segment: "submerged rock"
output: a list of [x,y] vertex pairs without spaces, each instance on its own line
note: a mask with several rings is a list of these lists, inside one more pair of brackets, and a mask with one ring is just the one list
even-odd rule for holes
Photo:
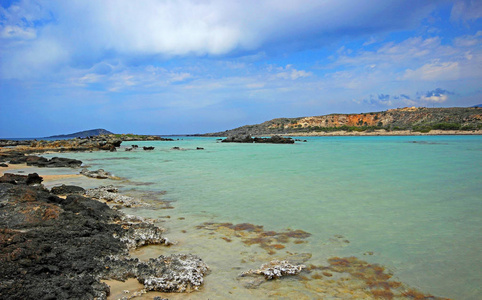
[[244,287],[249,288],[256,288],[267,280],[271,280],[280,278],[285,276],[296,275],[300,273],[307,266],[300,264],[296,265],[286,260],[281,261],[277,260],[274,260],[266,264],[263,264],[259,269],[255,270],[251,269],[242,273],[238,278],[242,283]]
[[270,280],[280,278],[284,276],[291,275],[296,275],[300,273],[302,269],[306,267],[305,265],[294,265],[289,262],[285,260],[281,261],[277,260],[274,260],[270,262],[261,266],[260,269],[254,270],[249,270],[241,274],[241,276],[254,275],[260,275],[264,276],[266,280]]
[[101,169],[94,171],[89,171],[89,170],[85,168],[81,170],[80,174],[81,174],[85,176],[93,178],[100,179],[114,178],[112,174]]

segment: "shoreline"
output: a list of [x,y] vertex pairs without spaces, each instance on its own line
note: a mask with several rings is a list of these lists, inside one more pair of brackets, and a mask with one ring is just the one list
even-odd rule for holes
[[[371,265],[358,259],[342,258],[337,258],[331,262],[331,266],[312,266],[309,271],[304,271],[300,278],[304,278],[308,276],[313,277],[308,280],[321,280],[325,285],[328,284],[322,280],[331,280],[337,278],[337,272],[344,273],[356,273],[361,271],[355,266],[360,265],[371,272],[376,269],[378,265]],[[226,225],[230,223],[220,223],[218,224],[207,224],[205,227],[211,235],[209,231],[213,230],[213,225],[217,234],[225,235],[221,239],[219,243],[227,242],[232,239],[238,239],[239,234],[244,235],[249,234],[253,230],[248,224]],[[121,292],[128,296],[134,296],[134,294],[127,294],[122,291],[126,290],[129,287],[135,286],[137,291],[130,291],[137,294],[136,299],[143,299],[143,293],[138,290],[142,286],[135,281],[131,280],[122,283],[122,281],[102,280],[103,283],[107,282],[111,284],[112,292],[118,294],[109,296],[107,299],[120,299],[113,296],[120,296]],[[180,293],[170,294],[155,292],[148,292],[150,296],[158,295],[164,297],[168,297],[172,299],[180,299],[188,297],[197,298],[203,298],[202,291],[189,294]],[[41,175],[41,177],[47,176],[44,181],[48,183],[49,182],[75,177],[83,178],[85,176],[78,174],[61,174],[55,175],[51,174],[49,175]],[[27,169],[25,173],[21,174],[28,174],[28,169],[33,169],[35,168],[25,165],[10,165],[6,168],[0,168],[0,173],[8,173],[8,171],[23,169]],[[376,298],[378,291],[368,289],[369,293],[361,290],[355,290],[351,292],[361,297],[372,298]],[[253,284],[253,280],[259,285],[267,280],[253,275],[253,277],[248,276],[247,284],[249,285]],[[414,295],[421,295],[423,294],[407,288],[406,294],[409,292]],[[291,285],[290,281],[278,281],[277,285]],[[340,263],[346,264],[346,267],[340,267],[336,266]],[[366,280],[362,278],[360,282],[358,278],[357,285],[362,283]],[[276,248],[284,245],[274,244],[272,246]],[[387,278],[383,277],[383,282],[387,282],[390,283]],[[321,275],[323,269],[325,273],[332,275]],[[398,282],[392,281],[394,286],[398,285]],[[299,265],[305,261],[297,261],[298,265]],[[410,298],[408,293],[405,298]],[[99,181],[99,185],[104,182]],[[261,244],[260,244],[261,248],[265,247]],[[335,290],[335,284],[332,288]],[[336,277],[332,277],[334,273]],[[246,278],[241,279],[246,281]],[[239,279],[243,284],[245,283]],[[271,231],[269,234],[273,234]],[[255,235],[253,238],[257,238]],[[172,248],[169,252],[172,252]],[[403,291],[399,293],[404,293]],[[305,280],[309,279],[301,279]],[[145,298],[149,299],[153,298]]]
[[376,130],[372,132],[349,132],[345,131],[323,132],[307,132],[279,134],[285,136],[343,136],[442,136],[446,135],[449,136],[456,135],[467,136],[478,135],[482,135],[482,130],[472,131],[448,130],[431,130],[429,133],[415,132],[407,130],[399,131],[394,131]]

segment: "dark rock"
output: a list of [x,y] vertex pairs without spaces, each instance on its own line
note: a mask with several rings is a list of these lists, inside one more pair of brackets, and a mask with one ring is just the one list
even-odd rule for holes
[[291,138],[287,138],[277,135],[275,135],[269,138],[257,138],[259,137],[254,138],[254,142],[257,143],[265,143],[284,144],[293,144],[294,142],[295,141]]
[[294,142],[293,138],[288,138],[282,137],[278,135],[275,135],[269,138],[263,138],[257,137],[253,138],[249,135],[240,135],[236,136],[231,136],[221,141],[224,142],[247,143],[264,143],[285,144],[293,144]]
[[77,194],[81,195],[85,193],[85,189],[81,187],[72,185],[66,185],[62,184],[61,186],[52,187],[51,192],[52,193],[56,195],[60,195]]
[[102,150],[104,150],[114,152],[116,151],[116,147],[113,144],[109,143],[100,143],[99,145],[99,149]]
[[0,299],[105,299],[108,293],[108,286],[99,282],[98,278],[104,266],[99,263],[107,255],[112,255],[124,252],[126,247],[120,240],[113,237],[114,233],[123,231],[119,225],[106,223],[115,216],[116,212],[106,213],[109,209],[104,204],[85,198],[73,198],[61,199],[38,187],[0,183],[0,242]]
[[[128,249],[150,244],[171,244],[162,234],[163,230],[157,227],[151,222],[138,217],[127,216],[110,208],[104,203],[78,195],[70,195],[65,199],[56,196],[40,185],[28,186],[29,176],[11,177],[7,176],[0,177],[9,181],[13,178],[15,184],[0,182],[0,299],[106,299],[110,288],[99,279],[125,279],[134,277],[144,284],[147,290],[156,290],[170,292],[195,291],[202,283],[208,268],[198,257],[191,255],[178,255],[162,256],[144,263],[128,256]],[[38,176],[31,175],[29,180],[38,181]],[[66,190],[66,186],[58,188]],[[110,192],[116,191],[114,187]]]
[[143,149],[146,150],[152,150],[155,148],[152,146],[144,146]]
[[0,167],[8,167],[8,165],[4,163],[0,163]]
[[9,163],[12,164],[21,164],[26,163],[27,159],[27,157],[23,156],[17,156],[19,157],[14,157],[10,159]]
[[14,184],[32,185],[36,184],[40,184],[43,180],[37,173],[34,173],[26,175],[19,175],[10,173],[6,173],[1,177],[0,178],[0,182]]
[[227,139],[222,140],[222,142],[228,142],[245,143],[253,143],[253,138],[249,135],[235,135],[237,136],[232,136],[225,138]]
[[38,156],[27,156],[26,159],[26,164],[29,166],[46,166],[49,160],[46,158]]
[[116,141],[112,141],[111,144],[115,147],[120,147],[120,146],[122,142],[122,140],[114,140]]
[[81,166],[82,165],[82,161],[74,159],[64,158],[58,157],[54,157],[49,160],[43,157],[33,156],[28,156],[27,155],[26,160],[27,165],[32,166],[42,167],[55,168],[63,167],[76,168]]
[[28,185],[39,184],[43,181],[42,177],[41,177],[36,173],[32,173],[27,175],[26,184]]
[[198,150],[204,150],[204,148],[200,147],[195,148]]

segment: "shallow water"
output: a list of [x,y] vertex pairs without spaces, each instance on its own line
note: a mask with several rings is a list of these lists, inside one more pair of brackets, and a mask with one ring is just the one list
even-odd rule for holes
[[[337,297],[314,292],[321,289],[316,280],[306,281],[293,278],[263,284],[258,290],[244,289],[235,278],[238,274],[250,268],[256,268],[274,258],[283,258],[295,253],[309,253],[313,256],[306,264],[326,265],[326,259],[335,256],[352,256],[387,267],[398,280],[426,293],[457,299],[482,299],[482,254],[482,196],[482,136],[431,136],[426,137],[311,137],[291,145],[217,143],[215,138],[184,137],[172,142],[124,142],[119,152],[67,153],[62,156],[80,159],[92,169],[102,168],[124,178],[147,185],[122,182],[124,192],[133,194],[154,191],[158,199],[170,202],[176,208],[159,210],[137,209],[135,213],[164,220],[170,238],[179,241],[178,245],[166,249],[150,248],[139,250],[139,257],[162,253],[190,252],[199,255],[212,267],[202,291],[191,294],[190,298],[210,299],[264,297]],[[223,230],[196,229],[205,222],[249,223],[264,226],[263,230],[280,232],[299,229],[312,234],[304,240],[291,239],[277,248],[269,244],[271,252],[260,244],[246,245],[239,233]],[[132,144],[155,146],[153,151],[138,150],[127,152],[122,148]],[[184,150],[171,150],[175,146]]]

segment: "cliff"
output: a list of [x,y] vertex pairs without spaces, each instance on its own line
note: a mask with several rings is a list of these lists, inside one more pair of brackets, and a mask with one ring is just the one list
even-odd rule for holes
[[424,133],[434,130],[442,130],[473,131],[482,129],[482,108],[475,107],[469,108],[456,107],[452,108],[445,108],[407,107],[409,108],[392,109],[380,112],[373,112],[357,114],[334,114],[319,116],[292,118],[278,118],[255,125],[248,125],[222,132],[206,134],[208,136],[229,136],[247,134],[254,135],[290,134],[303,133],[344,131],[353,131],[358,132],[380,130],[390,131],[407,130]]

